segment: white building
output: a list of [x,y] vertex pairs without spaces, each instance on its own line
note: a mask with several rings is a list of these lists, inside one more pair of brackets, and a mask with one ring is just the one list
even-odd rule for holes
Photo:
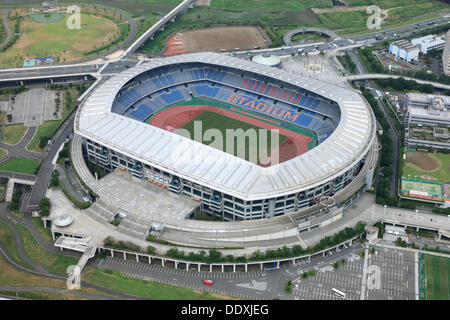
[[269,53],[265,53],[263,54],[257,55],[252,58],[252,61],[260,64],[268,66],[277,68],[281,67],[281,60],[278,56],[274,55],[272,55]]
[[449,30],[446,35],[446,42],[443,53],[442,57],[443,61],[442,60],[444,74],[446,75],[450,75],[450,30]]
[[420,50],[423,54],[427,54],[428,51],[433,49],[440,50],[444,48],[445,44],[445,40],[442,39],[442,38],[435,35],[428,35],[426,36],[410,40],[412,41],[410,42],[420,48]]
[[390,44],[389,51],[392,54],[396,57],[408,61],[414,61],[418,59],[419,53],[420,51],[418,47],[405,40],[399,40]]

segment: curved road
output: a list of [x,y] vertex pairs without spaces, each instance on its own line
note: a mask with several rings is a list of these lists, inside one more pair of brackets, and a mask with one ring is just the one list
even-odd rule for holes
[[9,8],[5,8],[3,11],[3,25],[5,30],[7,34],[5,40],[1,43],[0,44],[0,48],[7,44],[9,41],[11,37],[11,31],[8,24],[7,19],[8,21]]
[[308,32],[324,34],[331,38],[331,40],[333,40],[340,37],[337,34],[332,31],[328,29],[318,28],[300,28],[288,32],[283,35],[283,42],[284,42],[286,46],[288,46],[292,45],[291,40],[292,37],[297,34],[302,33]]
[[[20,236],[15,225],[10,222],[8,218],[10,218],[16,221],[19,219],[15,216],[10,214],[7,210],[5,202],[0,205],[0,219],[6,222],[13,232],[15,242],[19,257],[34,270],[19,264],[9,257],[4,248],[0,246],[0,254],[5,260],[9,264],[20,271],[43,277],[64,280],[68,279],[64,276],[50,273],[42,266],[31,261],[27,256],[24,251]],[[26,215],[25,220],[20,223],[31,232],[34,238],[42,248],[55,254],[61,255],[61,251],[46,241],[35,227],[31,220],[32,219],[30,215]],[[81,283],[83,287],[91,288],[108,294],[120,299],[142,299],[139,297],[120,293],[106,288],[82,281]],[[50,288],[46,288],[45,291],[50,292],[60,292],[65,291],[64,289]],[[75,257],[79,257],[80,253],[70,252],[64,252],[64,255]],[[77,292],[76,294],[90,298],[92,298],[91,294],[81,292]],[[111,297],[103,297],[107,299],[114,299]],[[68,293],[75,293],[68,290]],[[21,290],[19,286],[17,290]],[[37,291],[41,291],[38,288]],[[99,298],[100,296],[95,297]]]
[[12,145],[4,142],[0,142],[0,148],[6,149],[9,153],[0,159],[0,164],[7,161],[14,157],[20,157],[29,159],[38,160],[39,161],[42,157],[42,153],[38,152],[32,152],[27,150],[26,147],[33,138],[37,130],[37,127],[28,127],[27,131],[20,141],[16,144]]

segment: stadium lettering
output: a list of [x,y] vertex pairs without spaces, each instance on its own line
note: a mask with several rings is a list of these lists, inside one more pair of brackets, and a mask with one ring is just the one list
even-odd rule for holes
[[295,104],[298,104],[301,98],[301,94],[297,95],[295,93],[291,93],[291,95],[289,97],[288,101]]
[[264,84],[260,84],[257,90],[256,91],[260,93],[265,93],[268,87],[268,85]]
[[235,103],[237,98],[237,95],[235,94],[230,94],[230,95],[227,99],[227,101],[229,101],[233,103]]
[[[226,98],[227,102],[228,101],[244,107],[250,108],[258,111],[275,117],[293,122],[296,122],[300,115],[295,112],[291,112],[283,108],[275,107],[272,105],[268,105],[262,102],[258,102],[252,99],[249,99],[233,93]],[[297,97],[294,98],[297,99]]]
[[276,87],[271,87],[269,90],[269,92],[267,94],[274,97],[278,96],[278,91],[280,90]]
[[247,79],[243,79],[241,83],[241,88],[249,89],[256,92],[266,94],[270,96],[279,98],[294,104],[299,104],[302,96],[301,94],[297,94],[286,90],[280,91],[279,87],[272,86],[252,80]]
[[250,89],[253,84],[254,81],[252,81],[248,79],[243,79],[243,81],[241,83],[241,87],[245,88]]
[[238,96],[238,97],[240,100],[239,104],[241,104],[249,99],[247,98]]
[[298,119],[299,115],[298,114],[290,115],[292,114],[288,111],[284,114],[283,118],[285,119],[289,119],[287,120],[294,122]]
[[247,106],[251,108],[255,109],[255,102],[252,100],[248,101],[245,105],[244,103],[244,106]]
[[[267,105],[264,105],[266,104],[260,102],[260,103],[257,104],[255,108],[255,110],[261,111],[261,112],[266,110],[267,109]],[[262,109],[260,108],[263,107]]]

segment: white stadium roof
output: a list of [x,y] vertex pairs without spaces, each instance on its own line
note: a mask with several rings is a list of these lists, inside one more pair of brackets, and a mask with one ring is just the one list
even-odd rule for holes
[[[137,66],[115,76],[101,84],[87,99],[79,109],[75,124],[75,133],[128,156],[188,180],[242,199],[250,200],[271,198],[305,190],[324,183],[342,174],[353,166],[365,156],[372,144],[375,134],[374,117],[370,108],[360,94],[354,91],[316,80],[252,62],[214,53],[205,52],[158,59]],[[282,163],[265,168],[195,141],[139,121],[111,112],[111,106],[118,92],[128,81],[147,70],[165,65],[191,62],[200,62],[232,68],[236,68],[278,79],[336,101],[341,109],[341,119],[336,129],[330,137],[312,150]]]

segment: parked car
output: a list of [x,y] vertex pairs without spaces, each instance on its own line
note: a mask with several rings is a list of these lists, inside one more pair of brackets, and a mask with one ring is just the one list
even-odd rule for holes
[[211,280],[203,280],[203,283],[207,285],[212,285],[213,283],[213,281]]

